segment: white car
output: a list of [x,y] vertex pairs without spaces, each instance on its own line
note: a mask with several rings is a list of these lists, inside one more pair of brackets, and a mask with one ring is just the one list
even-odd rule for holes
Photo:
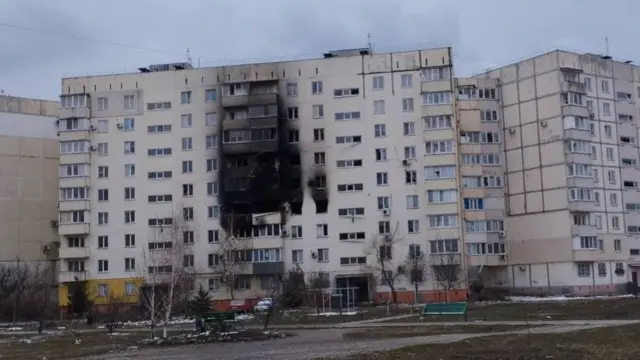
[[273,300],[270,298],[261,298],[256,304],[253,308],[254,312],[264,312],[269,310],[273,304]]

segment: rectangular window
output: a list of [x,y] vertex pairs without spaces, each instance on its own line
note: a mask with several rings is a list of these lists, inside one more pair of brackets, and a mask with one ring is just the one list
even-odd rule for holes
[[412,98],[403,98],[402,101],[402,108],[403,112],[413,112],[414,110],[414,99]]
[[216,102],[217,98],[217,93],[216,89],[209,89],[205,90],[205,102],[208,103]]
[[312,95],[318,95],[323,93],[323,82],[321,81],[313,81],[311,84],[311,89]]
[[192,115],[190,114],[185,114],[181,115],[181,127],[184,128],[191,128],[192,126]]
[[191,98],[192,92],[190,91],[185,91],[181,92],[181,104],[190,104],[191,102]]
[[401,77],[401,88],[408,89],[412,88],[412,75],[410,74],[402,74]]
[[440,140],[436,141],[429,141],[425,142],[425,155],[429,155],[448,154],[453,153],[453,140]]
[[451,92],[445,91],[441,92],[430,92],[422,93],[422,105],[445,105],[451,103]]
[[124,95],[124,108],[127,109],[134,109],[136,105],[135,99],[135,95]]

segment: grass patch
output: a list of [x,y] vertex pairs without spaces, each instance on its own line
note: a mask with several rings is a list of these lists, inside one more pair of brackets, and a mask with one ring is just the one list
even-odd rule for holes
[[499,325],[495,326],[483,325],[451,326],[440,326],[434,325],[432,326],[408,327],[391,327],[385,328],[381,327],[358,331],[348,332],[343,335],[343,339],[350,340],[381,339],[401,338],[453,334],[482,333],[503,332],[517,330],[521,330],[527,328],[524,326],[519,326]]
[[[472,303],[468,304],[468,321],[519,321],[530,320],[534,321],[553,320],[619,320],[640,319],[640,299],[620,299],[575,300],[561,301],[535,302],[519,303],[496,303],[492,304]],[[443,322],[464,320],[462,316],[429,316],[424,320]],[[388,321],[395,322],[418,322],[418,316]]]
[[497,360],[541,360],[545,359],[590,360],[627,360],[640,358],[640,349],[637,342],[640,337],[640,324],[615,327],[607,327],[556,334],[516,335],[481,337],[448,344],[411,346],[394,350],[367,354],[359,354],[340,358],[344,360]]

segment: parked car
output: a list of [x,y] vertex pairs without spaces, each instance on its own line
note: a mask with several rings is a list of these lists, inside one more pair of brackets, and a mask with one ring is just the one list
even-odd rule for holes
[[229,307],[229,310],[238,313],[246,313],[251,311],[252,309],[250,302],[247,300],[231,300]]
[[253,308],[254,312],[264,312],[269,310],[273,304],[273,300],[270,298],[261,298],[256,304]]

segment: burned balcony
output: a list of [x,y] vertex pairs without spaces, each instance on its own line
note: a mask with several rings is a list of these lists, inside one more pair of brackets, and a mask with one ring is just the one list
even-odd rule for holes
[[278,151],[279,145],[278,129],[275,127],[267,127],[269,128],[225,130],[223,132],[223,142],[222,147],[223,153],[231,155],[236,154],[263,153],[268,152],[274,152]]
[[277,104],[278,100],[277,87],[277,81],[266,81],[268,82],[254,84],[244,83],[234,83],[223,85],[223,95],[221,99],[222,108],[247,107],[257,105],[266,105]]
[[278,106],[275,104],[270,104],[268,105],[255,105],[244,108],[238,108],[227,110],[223,120],[223,129],[228,130],[257,128],[274,127],[278,127]]

